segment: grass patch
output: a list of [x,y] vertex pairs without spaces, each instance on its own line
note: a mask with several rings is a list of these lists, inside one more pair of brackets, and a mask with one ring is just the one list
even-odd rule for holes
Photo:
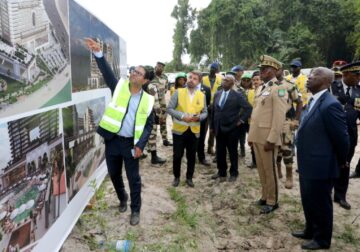
[[184,223],[192,228],[196,228],[198,221],[198,217],[196,213],[196,209],[193,213],[190,213],[184,196],[179,193],[175,188],[169,188],[168,191],[172,200],[176,202],[177,206],[176,212],[172,215],[174,219]]
[[351,225],[347,224],[344,225],[344,230],[337,238],[343,241],[343,242],[347,244],[351,244],[358,247],[359,243],[358,237],[357,237],[354,235],[355,231]]

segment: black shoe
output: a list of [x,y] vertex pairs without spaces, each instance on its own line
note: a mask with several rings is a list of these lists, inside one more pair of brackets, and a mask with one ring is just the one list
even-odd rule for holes
[[134,212],[132,213],[131,214],[130,221],[130,225],[134,226],[139,224],[140,220],[140,213],[138,212]]
[[340,206],[341,207],[347,210],[350,210],[351,209],[351,205],[345,200],[334,200],[334,202],[338,203]]
[[266,204],[266,200],[265,200],[260,199],[256,201],[255,204],[259,206],[265,206]]
[[213,163],[217,163],[217,159],[216,156],[213,160]]
[[309,234],[304,231],[295,231],[290,234],[293,236],[293,237],[307,240],[311,240],[313,237],[313,236]]
[[256,164],[255,163],[251,163],[251,164],[247,166],[248,168],[253,169],[257,168]]
[[352,172],[354,173],[350,173],[352,174],[348,177],[352,179],[353,178],[360,178],[360,174],[359,174],[355,172]]
[[160,156],[156,156],[151,158],[151,163],[154,164],[164,164],[166,161],[167,160],[159,157]]
[[186,184],[190,187],[194,187],[194,183],[193,183],[192,179],[186,179]]
[[127,208],[128,195],[126,192],[125,196],[126,196],[124,200],[120,202],[119,209],[119,211],[123,213],[124,212],[126,212]]
[[220,177],[218,173],[217,173],[213,175],[212,174],[211,179],[215,179],[214,180]]
[[260,214],[268,214],[276,210],[279,206],[280,205],[276,204],[274,205],[267,205],[263,206],[260,212]]
[[245,150],[241,150],[241,153],[240,155],[243,159],[245,156]]
[[228,178],[228,182],[235,182],[237,180],[237,176],[231,176]]
[[180,182],[180,178],[174,178],[173,183],[172,181],[172,186],[175,187],[177,187],[178,186]]
[[140,157],[141,160],[147,158],[147,154],[143,153],[142,154]]
[[209,161],[205,159],[204,159],[200,161],[201,164],[205,166],[210,166],[210,161]]
[[312,241],[306,243],[301,246],[302,249],[307,250],[313,250],[328,249],[331,247],[329,246],[322,246],[317,242],[313,240],[310,240]]
[[163,143],[164,146],[173,146],[173,144],[168,140],[164,140]]

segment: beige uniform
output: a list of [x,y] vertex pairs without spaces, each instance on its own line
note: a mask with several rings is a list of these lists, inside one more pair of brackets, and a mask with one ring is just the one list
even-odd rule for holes
[[[285,87],[278,85],[278,81],[275,77],[267,83],[257,89],[256,91],[253,110],[252,112],[250,128],[248,137],[248,141],[253,143],[256,159],[257,166],[262,187],[262,195],[261,199],[266,201],[267,205],[275,205],[278,200],[278,194],[277,175],[275,165],[275,159],[277,155],[278,146],[281,146],[281,134],[285,120],[285,116],[288,109],[288,93]],[[266,142],[274,143],[276,146],[274,151],[264,151],[264,146]]]

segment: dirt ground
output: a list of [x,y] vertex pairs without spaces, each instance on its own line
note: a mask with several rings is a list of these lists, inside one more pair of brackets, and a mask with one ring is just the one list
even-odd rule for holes
[[[132,240],[134,244],[133,251],[246,251],[301,251],[300,246],[304,241],[291,237],[290,231],[303,229],[304,220],[299,190],[298,176],[295,172],[295,186],[290,190],[284,188],[284,178],[279,183],[279,199],[280,209],[268,215],[259,215],[260,208],[253,204],[260,197],[260,185],[257,170],[247,168],[246,164],[250,163],[251,157],[249,148],[244,159],[239,159],[239,176],[236,182],[230,182],[218,183],[210,178],[212,174],[216,173],[216,166],[213,162],[210,168],[196,163],[194,180],[195,188],[189,188],[185,183],[186,161],[183,157],[181,182],[179,187],[175,189],[170,185],[173,179],[172,172],[172,147],[166,147],[161,144],[158,136],[158,152],[161,157],[166,157],[168,161],[163,165],[151,165],[150,156],[146,159],[141,161],[142,191],[142,199],[141,220],[138,226],[133,227],[129,225],[130,209],[122,215],[118,210],[118,200],[110,180],[106,179],[97,193],[97,200],[92,210],[85,210],[75,227],[63,246],[62,252],[100,251],[97,244],[99,240],[113,241],[119,239],[125,239]],[[360,214],[360,179],[351,180],[348,192],[348,200],[352,207],[350,211],[344,210],[334,203],[334,227],[331,251],[360,251],[360,217],[353,223],[356,216]],[[352,167],[354,168],[360,156],[360,148],[358,148],[353,160]],[[213,157],[208,156],[212,161]]]

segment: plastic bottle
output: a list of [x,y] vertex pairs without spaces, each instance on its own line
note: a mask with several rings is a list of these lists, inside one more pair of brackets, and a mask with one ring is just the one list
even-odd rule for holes
[[107,251],[110,250],[110,251],[125,252],[130,252],[130,251],[132,247],[132,242],[129,240],[117,240],[113,241],[100,241],[99,244],[99,249],[103,249]]

